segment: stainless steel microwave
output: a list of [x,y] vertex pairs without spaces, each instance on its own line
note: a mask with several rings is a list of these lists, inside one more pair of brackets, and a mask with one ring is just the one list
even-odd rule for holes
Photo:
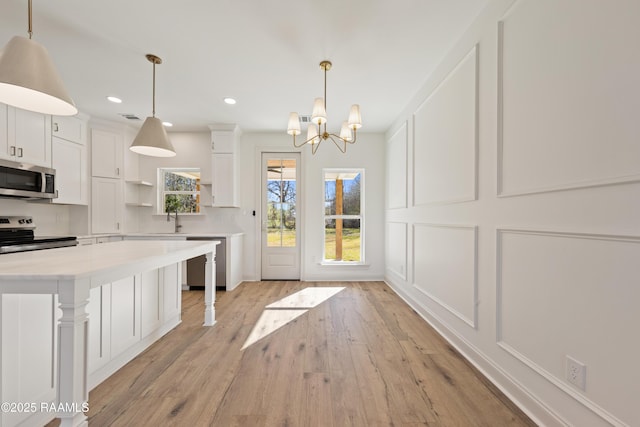
[[55,170],[43,167],[4,160],[0,160],[0,196],[28,199],[50,199],[57,198],[57,192],[55,188]]

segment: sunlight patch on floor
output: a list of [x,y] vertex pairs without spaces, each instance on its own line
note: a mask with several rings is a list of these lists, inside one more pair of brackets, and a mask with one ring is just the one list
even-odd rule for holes
[[309,287],[297,292],[282,299],[266,306],[264,311],[246,340],[241,351],[290,322],[345,289],[344,287]]
[[345,289],[344,287],[309,287],[297,292],[282,299],[266,306],[266,309],[301,308],[313,308]]

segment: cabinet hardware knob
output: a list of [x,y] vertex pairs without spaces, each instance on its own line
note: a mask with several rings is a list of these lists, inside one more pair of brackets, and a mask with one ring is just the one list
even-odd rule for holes
[[58,123],[54,123],[53,126],[53,130],[54,132],[58,132],[59,130]]
[[18,156],[19,158],[23,157],[23,150],[20,146],[20,148],[18,148]]
[[15,156],[16,154],[16,147],[14,146],[10,146],[10,154],[11,156]]

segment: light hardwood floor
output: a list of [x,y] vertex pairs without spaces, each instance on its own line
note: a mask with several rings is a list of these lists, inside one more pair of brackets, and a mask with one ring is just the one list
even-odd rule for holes
[[[216,310],[217,324],[211,328],[202,327],[203,291],[183,292],[183,323],[91,392],[89,419],[90,426],[393,426],[532,426],[536,425],[471,366],[422,319],[382,282],[279,282],[244,283],[231,292],[217,294]],[[346,288],[245,349],[241,349],[266,306],[307,287],[327,287],[338,286]]]

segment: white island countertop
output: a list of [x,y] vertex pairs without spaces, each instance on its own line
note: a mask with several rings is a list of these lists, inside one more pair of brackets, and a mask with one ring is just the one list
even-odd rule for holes
[[4,254],[0,256],[0,281],[61,280],[68,280],[111,275],[114,270],[129,270],[139,272],[148,266],[149,269],[201,255],[206,252],[215,252],[216,241],[177,241],[123,241],[106,244],[60,248],[10,254]]

